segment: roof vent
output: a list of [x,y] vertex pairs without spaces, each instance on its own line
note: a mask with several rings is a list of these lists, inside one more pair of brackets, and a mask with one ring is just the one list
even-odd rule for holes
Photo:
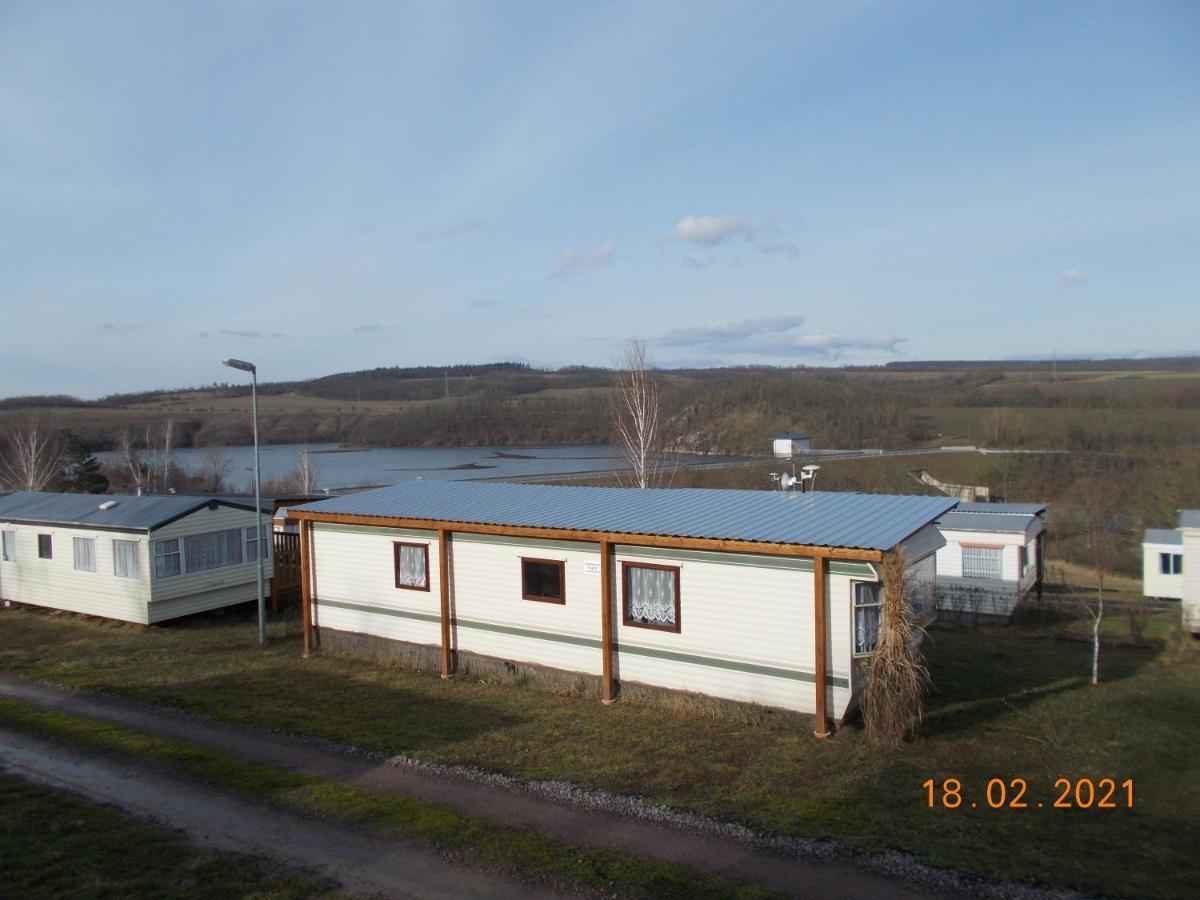
[[114,500],[110,500],[104,502],[99,505],[98,509],[103,510],[109,510],[117,506],[118,502]]

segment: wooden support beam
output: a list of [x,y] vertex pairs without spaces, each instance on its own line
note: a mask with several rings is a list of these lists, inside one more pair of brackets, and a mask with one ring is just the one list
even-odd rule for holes
[[606,540],[615,545],[728,552],[780,556],[875,562],[882,560],[882,552],[878,550],[707,538],[696,538],[661,535],[631,534],[607,531],[498,525],[437,520],[298,510],[289,513],[290,518],[330,523],[436,531],[447,529],[461,533],[490,534],[504,536],[594,542]]
[[312,647],[312,604],[310,572],[311,554],[310,542],[312,529],[311,523],[307,521],[301,521],[299,542],[301,577],[301,599],[303,626],[303,658],[309,658]]
[[600,544],[601,600],[602,655],[602,703],[608,705],[614,703],[613,666],[612,564],[612,549],[608,540],[602,539]]
[[827,566],[825,558],[817,557],[814,561],[814,671],[815,693],[815,713],[814,734],[819,739],[826,739],[831,735],[826,706],[827,682],[827,665],[826,661],[828,625],[826,612],[827,592],[826,587]]
[[438,531],[439,553],[440,606],[441,648],[441,679],[448,679],[451,674],[451,657],[450,600],[450,563],[449,559],[451,532],[447,529],[441,527]]

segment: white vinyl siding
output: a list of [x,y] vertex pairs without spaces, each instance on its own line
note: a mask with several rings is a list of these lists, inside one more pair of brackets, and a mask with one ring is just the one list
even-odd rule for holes
[[962,561],[963,577],[968,578],[995,580],[1001,580],[1003,571],[1002,564],[1002,548],[992,547],[962,546]]
[[854,582],[853,587],[854,621],[854,654],[857,656],[869,654],[873,651],[878,638],[881,610],[881,600],[880,587],[878,583]]
[[0,546],[2,546],[2,559],[5,561],[15,561],[16,555],[16,531],[4,530],[0,539]]
[[113,539],[113,549],[114,573],[117,577],[136,579],[140,577],[139,557],[138,550],[139,545],[137,541]]
[[73,564],[76,571],[96,572],[96,542],[94,538],[73,537]]

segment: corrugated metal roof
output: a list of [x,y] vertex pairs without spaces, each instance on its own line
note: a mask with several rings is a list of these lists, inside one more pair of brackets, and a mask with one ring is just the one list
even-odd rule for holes
[[1200,510],[1188,509],[1184,509],[1179,512],[1178,528],[1200,528]]
[[1036,515],[1046,510],[1047,506],[1043,504],[1029,503],[1007,503],[963,502],[958,505],[957,509],[963,512],[997,514]]
[[1000,533],[1024,533],[1036,516],[1011,514],[1000,515],[953,510],[941,516],[937,523],[940,529],[945,530],[978,531]]
[[1143,543],[1148,543],[1170,545],[1182,545],[1183,540],[1181,531],[1173,529],[1146,529],[1144,534]]
[[488,484],[442,481],[412,481],[296,507],[304,511],[436,520],[448,522],[597,531],[613,533],[752,541],[864,549],[889,550],[956,504],[953,498],[840,493],[685,489],[633,489],[521,484]]
[[[204,496],[156,495],[109,495],[37,492],[19,492],[0,498],[0,520],[67,525],[85,525],[100,528],[150,530],[203,507],[211,502],[253,510],[253,502],[246,504]],[[111,509],[101,509],[100,505],[109,502],[116,503]]]

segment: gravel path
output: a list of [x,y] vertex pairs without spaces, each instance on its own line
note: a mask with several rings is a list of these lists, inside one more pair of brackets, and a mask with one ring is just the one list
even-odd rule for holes
[[222,850],[261,856],[331,877],[352,893],[372,896],[485,900],[518,896],[547,896],[522,885],[453,864],[431,852],[366,836],[356,831],[272,811],[224,796],[182,779],[173,778],[109,760],[98,760],[59,745],[0,728],[0,770],[49,786],[66,789],[184,831],[194,842]]
[[631,852],[756,882],[793,896],[831,898],[896,898],[946,896],[1025,898],[1069,897],[1074,895],[1015,886],[984,884],[924,866],[904,854],[849,855],[830,842],[760,836],[743,827],[670,810],[633,798],[589,791],[561,782],[529,783],[461,767],[424,764],[402,757],[387,757],[325,742],[243,727],[110,696],[68,689],[0,673],[1,696],[215,749],[248,760],[299,773],[451,806],[469,815],[511,826],[528,827],[564,843]]

